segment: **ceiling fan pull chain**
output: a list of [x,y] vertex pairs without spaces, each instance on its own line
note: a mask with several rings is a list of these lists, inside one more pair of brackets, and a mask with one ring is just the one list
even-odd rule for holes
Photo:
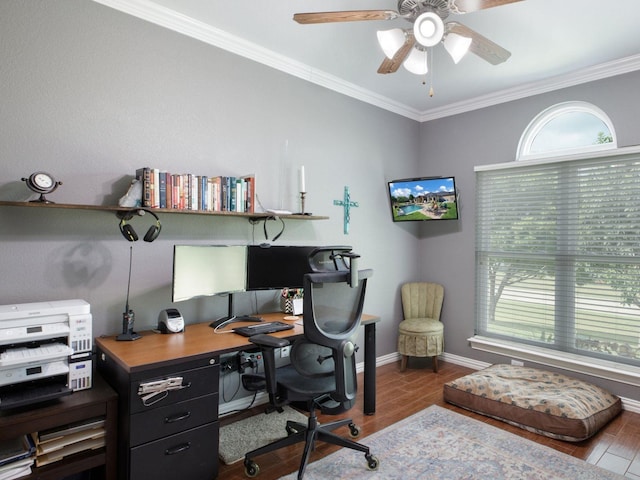
[[428,71],[430,78],[430,83],[429,96],[432,97],[434,96],[433,81],[433,69],[432,71],[433,65],[433,48],[431,48],[430,55],[428,55],[429,62],[430,64],[428,70]]
[[422,84],[426,86],[427,80],[429,75],[428,58],[429,55],[428,52],[425,52],[424,61],[425,71],[425,75]]

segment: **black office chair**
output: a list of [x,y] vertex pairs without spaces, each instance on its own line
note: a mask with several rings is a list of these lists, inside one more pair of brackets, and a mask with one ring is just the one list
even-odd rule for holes
[[271,408],[280,409],[287,404],[303,405],[309,413],[308,424],[287,421],[286,429],[288,436],[246,454],[244,462],[246,475],[253,478],[258,474],[259,468],[253,457],[301,442],[306,442],[298,473],[298,479],[302,479],[316,440],[315,439],[364,452],[368,469],[377,470],[379,462],[366,446],[331,432],[338,427],[348,425],[352,437],[357,437],[360,431],[350,418],[319,425],[315,410],[331,415],[343,413],[353,406],[356,398],[357,380],[355,368],[355,346],[351,340],[359,327],[364,300],[367,280],[372,274],[372,270],[362,270],[356,275],[346,271],[306,274],[304,278],[304,337],[294,341],[290,354],[290,365],[275,369],[275,349],[288,345],[290,341],[263,334],[250,337],[249,341],[261,347],[264,361],[266,385]]

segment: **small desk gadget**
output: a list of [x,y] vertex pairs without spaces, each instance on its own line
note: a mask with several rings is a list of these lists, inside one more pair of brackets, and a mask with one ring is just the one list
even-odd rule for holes
[[[192,480],[216,478],[218,471],[218,395],[220,355],[253,348],[248,338],[237,334],[215,334],[207,322],[185,326],[184,334],[162,335],[151,331],[139,332],[143,337],[137,342],[117,342],[114,337],[96,338],[98,369],[119,394],[118,463],[118,478],[122,480],[135,480],[152,478],[159,480],[174,478],[174,472],[179,471],[182,478]],[[366,414],[375,414],[375,324],[380,317],[364,314],[362,320],[365,330],[364,410]],[[285,319],[283,313],[260,314],[265,323],[279,321],[291,324],[294,328],[270,334],[284,338],[294,338],[303,334],[303,327]],[[224,328],[230,330],[239,327],[243,323],[234,323]]]

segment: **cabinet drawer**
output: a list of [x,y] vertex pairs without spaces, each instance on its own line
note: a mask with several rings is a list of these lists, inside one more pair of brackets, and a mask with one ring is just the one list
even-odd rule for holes
[[213,480],[218,474],[218,453],[217,449],[219,422],[214,422],[191,430],[136,447],[131,450],[130,465],[130,480],[174,480],[178,478],[192,480]]
[[218,408],[218,394],[213,394],[157,408],[147,411],[131,415],[130,444],[134,446],[183,431],[212,422],[217,420]]
[[[160,377],[152,377],[137,381],[133,381],[131,385],[130,400],[130,413],[136,413],[141,412],[210,394],[217,392],[218,388],[219,368],[217,364],[208,366],[175,372],[176,373],[166,374]],[[156,381],[160,381],[181,376],[183,388],[167,391],[148,398],[145,401],[138,393],[140,385]]]

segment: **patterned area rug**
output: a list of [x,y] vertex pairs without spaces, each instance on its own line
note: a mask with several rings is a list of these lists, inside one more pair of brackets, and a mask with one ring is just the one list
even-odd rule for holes
[[[397,480],[418,479],[537,480],[563,479],[570,480],[596,480],[623,479],[623,477],[552,449],[504,431],[492,426],[435,405],[361,440],[380,461],[379,471],[369,471],[363,454],[344,448],[309,465],[304,476],[305,480],[348,479],[372,479]],[[297,472],[281,478],[288,480],[296,478]]]

